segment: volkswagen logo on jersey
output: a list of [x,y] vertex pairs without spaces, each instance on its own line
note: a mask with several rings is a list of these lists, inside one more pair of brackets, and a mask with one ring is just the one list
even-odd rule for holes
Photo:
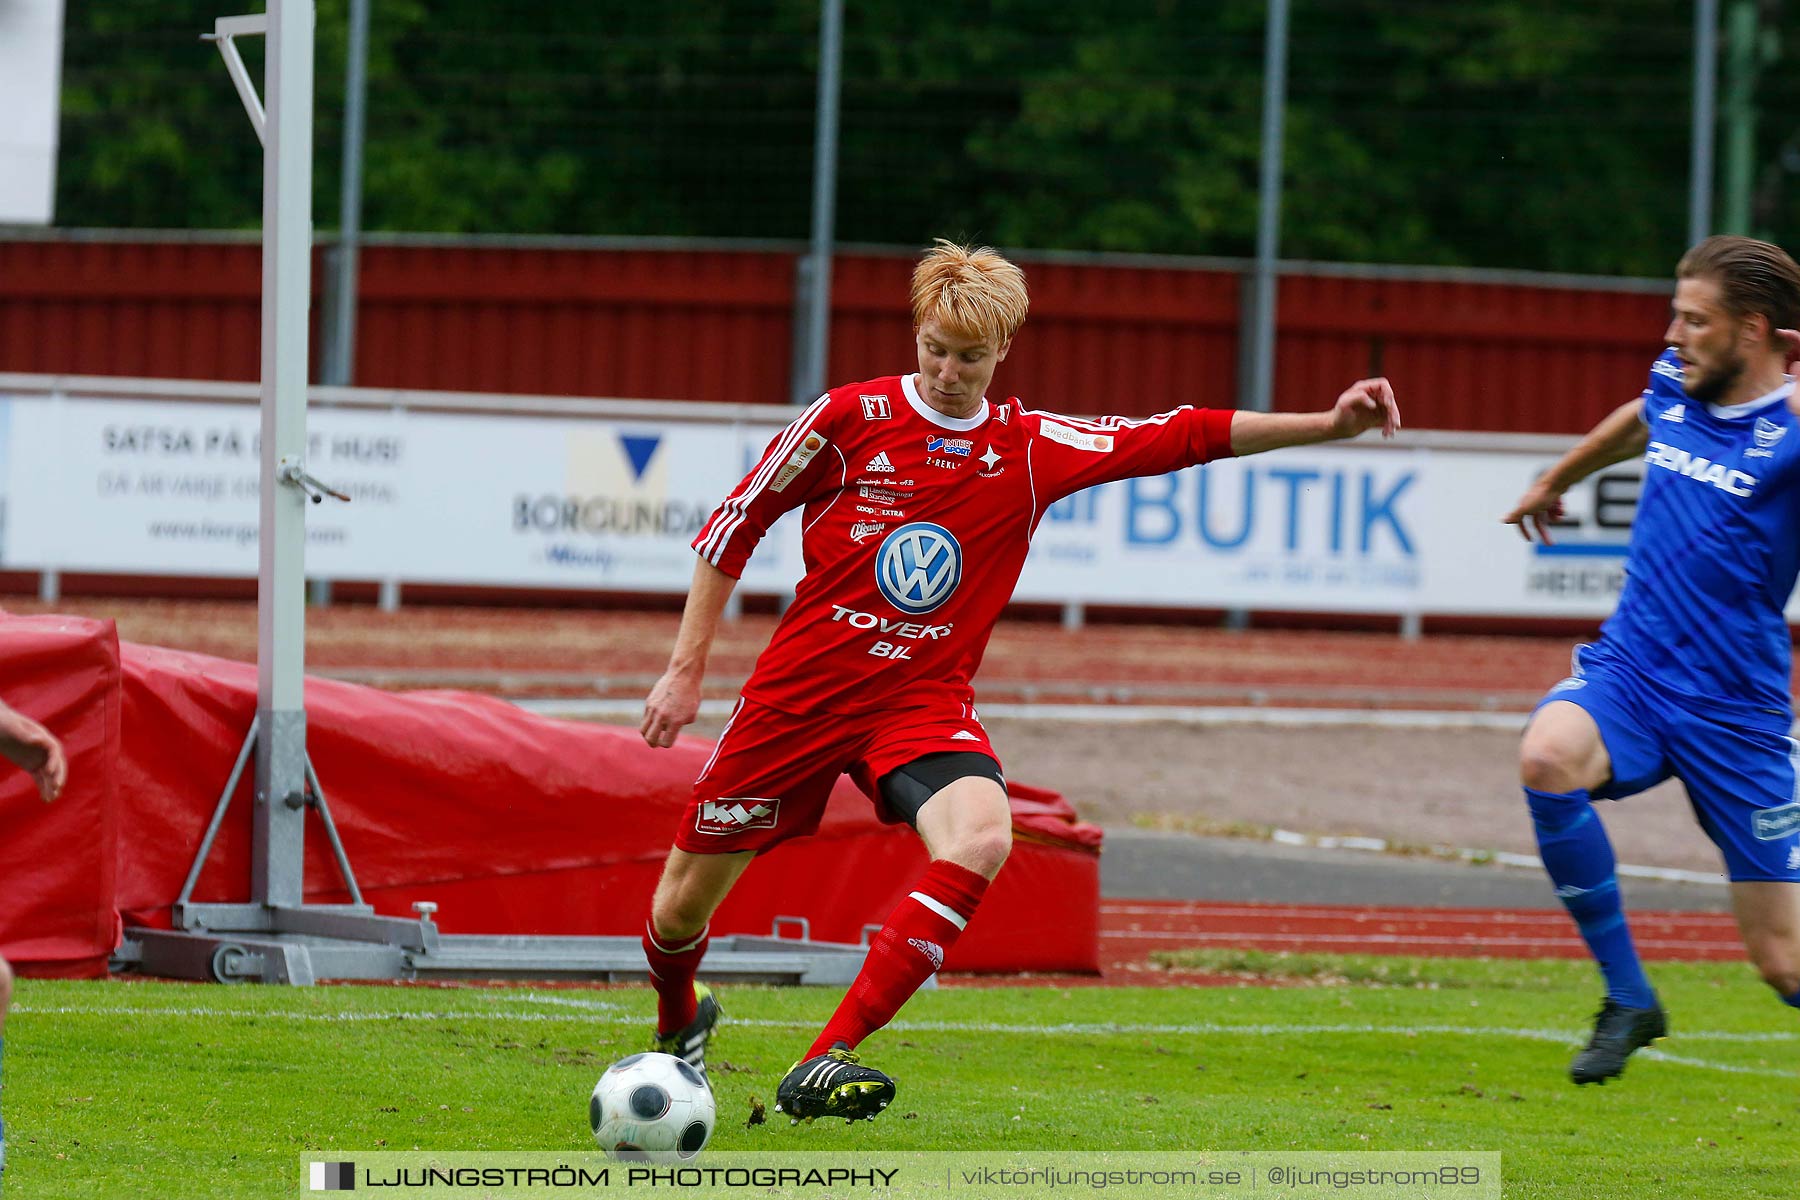
[[959,585],[962,568],[961,548],[952,534],[941,526],[928,522],[914,522],[899,527],[886,537],[876,555],[877,585],[884,598],[900,611],[915,615],[931,612],[947,601]]

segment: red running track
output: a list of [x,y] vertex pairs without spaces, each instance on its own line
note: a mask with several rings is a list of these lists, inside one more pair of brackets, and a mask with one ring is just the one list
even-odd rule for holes
[[[1433,957],[1582,958],[1588,954],[1568,916],[1556,910],[1311,906],[1306,905],[1115,899],[1102,902],[1100,912],[1101,977],[1060,976],[1036,978],[1031,981],[1057,985],[1242,985],[1243,978],[1169,969],[1151,960],[1153,952],[1190,949],[1252,949],[1272,952],[1385,954]],[[1733,961],[1745,958],[1735,923],[1729,913],[1689,912],[1632,912],[1631,919],[1636,944],[1644,959],[1656,961]],[[1019,978],[957,976],[943,981],[953,987],[1019,983]]]
[[[1581,958],[1587,953],[1570,919],[1558,910],[1456,909],[1380,907],[1325,907],[1305,905],[1109,899],[1101,904],[1101,953],[1104,970],[1145,962],[1152,951],[1193,948],[1249,948],[1268,951],[1357,953],[1452,957]],[[1733,917],[1728,913],[1634,912],[1630,916],[1637,947],[1645,960],[1726,960],[1744,957]]]

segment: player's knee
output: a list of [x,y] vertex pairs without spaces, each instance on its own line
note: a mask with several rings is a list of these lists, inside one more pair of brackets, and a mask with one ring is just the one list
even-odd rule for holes
[[1800,965],[1789,963],[1784,965],[1758,966],[1761,977],[1778,995],[1785,999],[1800,993]]
[[690,939],[702,931],[712,915],[712,907],[697,888],[682,886],[681,881],[673,881],[665,877],[653,895],[650,918],[653,929],[659,942],[678,942]]
[[1565,793],[1582,787],[1580,764],[1565,748],[1551,741],[1527,739],[1521,745],[1519,761],[1519,774],[1522,785],[1533,790],[1551,793]]
[[985,823],[960,838],[950,858],[959,864],[991,880],[997,875],[1009,855],[1012,843],[1010,821]]
[[1791,947],[1753,947],[1751,949],[1753,960],[1762,980],[1784,999],[1800,992],[1800,958]]

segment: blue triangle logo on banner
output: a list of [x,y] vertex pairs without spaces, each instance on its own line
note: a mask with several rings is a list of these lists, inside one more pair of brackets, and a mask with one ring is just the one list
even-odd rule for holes
[[621,435],[620,440],[632,467],[635,482],[640,482],[651,460],[660,444],[660,436]]

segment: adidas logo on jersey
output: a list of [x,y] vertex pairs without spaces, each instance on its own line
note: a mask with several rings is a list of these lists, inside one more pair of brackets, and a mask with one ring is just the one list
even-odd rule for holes
[[895,469],[884,450],[875,456],[865,465],[865,471],[872,473],[893,473]]
[[1678,423],[1685,423],[1685,403],[1677,403],[1662,413],[1658,419]]
[[941,968],[944,957],[944,952],[941,946],[933,942],[917,938],[908,938],[908,944],[922,953],[932,964],[934,970]]
[[959,730],[951,736],[951,740],[957,740],[980,741],[978,735],[966,730]]

